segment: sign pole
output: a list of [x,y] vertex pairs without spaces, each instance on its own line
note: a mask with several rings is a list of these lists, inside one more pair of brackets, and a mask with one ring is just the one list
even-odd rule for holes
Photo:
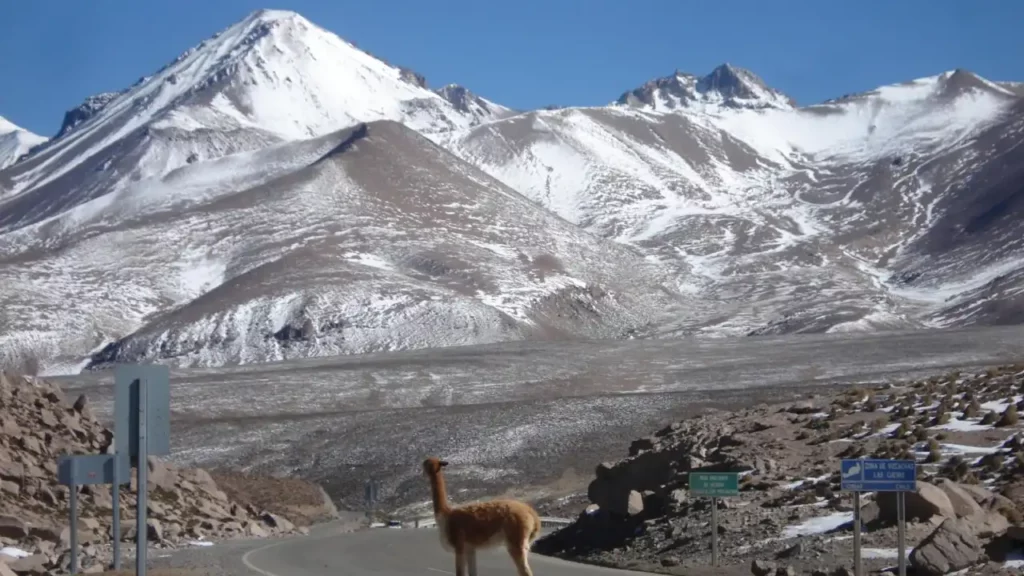
[[[70,537],[70,574],[77,574],[78,535],[77,533],[78,521],[78,511],[77,484],[71,484],[69,494]],[[76,460],[72,459],[70,462],[71,474],[73,479],[76,475]]]
[[899,576],[906,576],[905,540],[905,491],[896,492],[897,499],[898,519],[898,534]]
[[916,489],[916,460],[861,459],[842,459],[840,468],[841,490],[854,492],[854,567],[855,576],[862,576],[861,565],[860,530],[861,526],[860,505],[860,493],[870,491],[895,493],[897,506],[899,570],[900,576],[906,576],[905,541],[905,517],[904,500],[905,492]]
[[120,478],[118,472],[121,454],[115,451],[113,458],[112,474],[113,482],[111,490],[112,500],[112,525],[113,569],[120,570],[120,541],[121,537],[120,524],[119,490]]
[[136,556],[136,576],[145,576],[146,568],[148,531],[147,520],[148,472],[147,443],[147,388],[144,377],[137,380],[138,418],[137,477],[137,509]]
[[712,496],[711,501],[712,525],[712,567],[719,567],[718,533],[718,521],[717,498]]
[[854,491],[854,532],[853,537],[854,559],[854,576],[862,576],[861,567],[861,514],[860,491]]

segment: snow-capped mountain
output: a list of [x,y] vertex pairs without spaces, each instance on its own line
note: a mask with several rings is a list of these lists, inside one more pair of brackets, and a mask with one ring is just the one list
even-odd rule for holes
[[[423,85],[422,79],[404,69],[384,63],[293,12],[260,10],[179,56],[175,61],[124,91],[96,96],[66,115],[60,137],[8,175],[16,202],[0,216],[0,230],[34,223],[137,181],[162,175],[187,164],[258,149],[284,141],[317,137],[363,121],[397,120],[427,135],[466,128],[488,119],[485,109],[477,105],[466,112]],[[494,106],[497,116],[505,110]]]
[[795,107],[795,102],[788,96],[766,85],[764,81],[751,71],[724,63],[705,76],[700,77],[677,70],[673,75],[652,80],[637,88],[621,95],[615,104],[640,107],[659,111],[688,110],[698,109],[709,105],[751,109],[773,108],[787,110]]
[[1024,274],[1017,210],[1024,122],[1020,83],[989,81],[961,69],[803,107],[746,69],[724,64],[703,77],[679,72],[632,89],[607,106],[516,111],[452,84],[433,91],[417,72],[381,61],[292,12],[260,10],[231,26],[126,89],[96,95],[67,113],[58,135],[0,173],[0,366],[38,360],[50,373],[135,359],[190,365],[257,362],[293,357],[533,338],[722,335],[881,329],[1018,321]]
[[[957,256],[924,290],[913,290],[895,277],[906,267],[928,267],[930,262],[915,256],[919,242],[939,220],[943,206],[976,197],[965,189],[977,174],[1006,163],[1020,141],[1020,98],[1010,90],[961,69],[798,109],[751,74],[727,66],[701,79],[683,74],[644,85],[608,107],[536,111],[475,127],[448,144],[457,154],[572,222],[599,235],[645,249],[677,273],[678,288],[721,303],[723,314],[716,324],[686,329],[723,334],[906,327],[948,323],[936,307],[946,306],[937,295],[956,296],[958,283],[1019,263],[1001,247],[990,246],[985,258]],[[716,81],[731,75],[750,88],[735,90],[738,81]],[[709,86],[729,87],[723,94]],[[729,98],[742,93],[742,102]]]
[[[35,134],[14,124],[0,116],[0,170],[12,165],[33,148],[45,142],[46,138]],[[0,183],[0,197],[4,196],[5,190]]]

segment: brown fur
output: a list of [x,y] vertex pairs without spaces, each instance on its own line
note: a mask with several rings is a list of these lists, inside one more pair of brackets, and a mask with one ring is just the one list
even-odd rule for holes
[[449,463],[431,456],[423,462],[423,473],[430,479],[434,514],[442,546],[455,554],[456,576],[473,576],[477,576],[476,553],[478,549],[504,545],[516,566],[519,576],[533,576],[528,561],[528,555],[532,544],[539,535],[541,528],[540,515],[528,504],[517,500],[502,499],[473,503],[453,508],[448,504],[445,482],[441,469]]

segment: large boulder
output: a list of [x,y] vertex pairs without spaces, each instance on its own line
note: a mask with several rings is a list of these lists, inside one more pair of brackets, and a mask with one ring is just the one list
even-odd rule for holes
[[[940,516],[946,518],[953,518],[957,516],[952,502],[945,492],[935,485],[924,481],[917,481],[915,491],[906,493],[904,498],[906,518],[909,521],[913,520],[928,521],[934,516]],[[879,511],[879,520],[887,524],[895,523],[898,519],[897,501],[896,492],[881,492],[876,495]]]
[[946,478],[942,478],[937,481],[936,486],[944,492],[949,499],[951,503],[956,516],[961,518],[983,514],[985,511],[970,493],[963,489],[961,485]]
[[922,576],[940,576],[970,567],[984,560],[983,544],[974,534],[970,525],[963,520],[948,517],[928,536],[912,550],[909,559],[915,574]]

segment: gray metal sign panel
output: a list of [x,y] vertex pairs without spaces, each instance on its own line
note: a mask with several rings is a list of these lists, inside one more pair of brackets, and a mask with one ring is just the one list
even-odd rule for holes
[[120,467],[117,474],[118,484],[129,484],[131,476],[127,458],[118,459],[112,454],[102,454],[98,455],[69,455],[61,456],[58,461],[58,483],[65,486],[80,485],[114,484],[114,463],[120,460]]
[[138,454],[139,419],[138,408],[139,391],[140,384],[146,387],[147,456],[164,456],[170,454],[170,414],[169,367],[162,365],[118,365],[115,369],[115,435],[119,453],[126,455],[130,461],[136,461]]

